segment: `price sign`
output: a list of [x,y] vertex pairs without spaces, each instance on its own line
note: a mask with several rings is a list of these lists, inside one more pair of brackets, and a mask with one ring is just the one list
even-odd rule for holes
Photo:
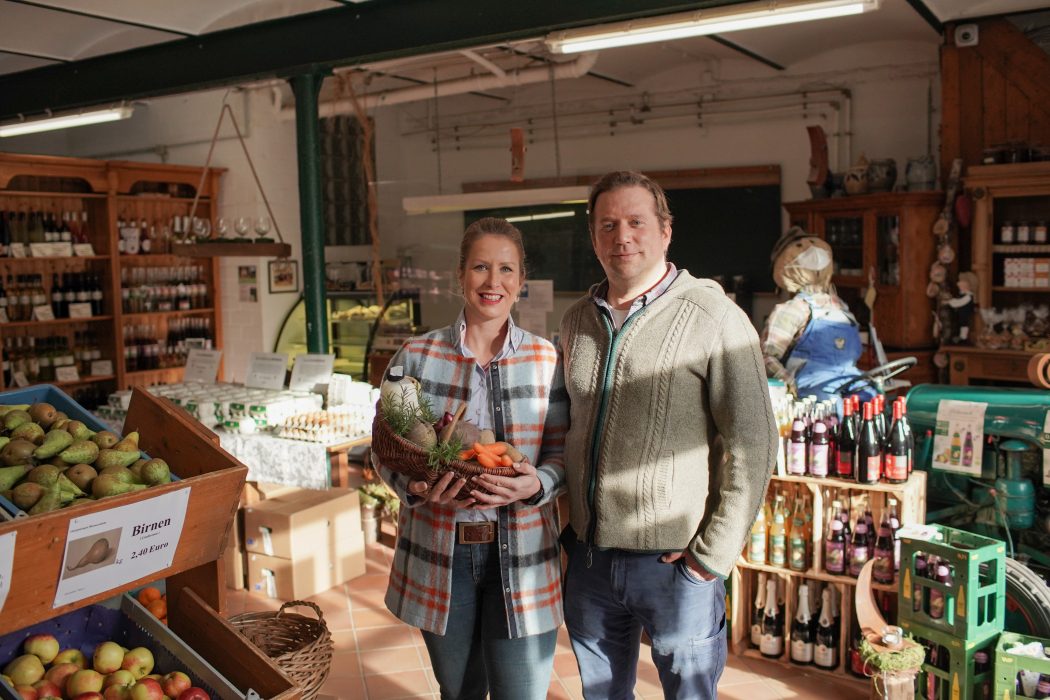
[[36,321],[47,321],[54,320],[54,316],[52,306],[45,304],[33,307],[33,316]]
[[78,257],[91,257],[95,255],[95,252],[91,243],[78,243],[73,245],[73,254]]
[[78,302],[69,305],[69,317],[73,319],[88,318],[92,318],[92,310],[90,302]]
[[80,377],[77,368],[74,366],[63,366],[55,369],[56,380],[60,382],[74,382],[79,381]]
[[108,376],[113,374],[113,366],[111,360],[96,360],[91,362],[90,370],[92,376]]
[[312,391],[317,384],[327,385],[330,380],[334,363],[334,355],[324,354],[304,354],[296,357],[289,384],[289,388],[294,391]]
[[211,384],[215,383],[222,354],[222,350],[209,350],[192,347],[189,351],[184,374],[184,381]]
[[27,257],[26,251],[25,244],[19,243],[11,243],[9,247],[10,252],[12,257],[17,258],[23,258]]
[[252,353],[245,385],[252,388],[261,388],[279,390],[283,388],[288,361],[287,355],[283,353],[257,353]]
[[11,580],[13,572],[13,561],[17,531],[13,531],[1,536],[0,537],[0,611],[2,611],[11,586]]
[[5,323],[9,322],[9,319],[6,308],[0,308],[0,323]]
[[153,574],[171,566],[181,535],[190,494],[190,486],[167,494],[71,519],[68,527],[64,555],[53,605],[57,607],[87,598],[140,579],[147,579]]

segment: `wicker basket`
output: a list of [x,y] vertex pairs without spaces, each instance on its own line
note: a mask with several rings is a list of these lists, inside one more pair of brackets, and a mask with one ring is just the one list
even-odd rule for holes
[[[280,669],[302,689],[304,700],[309,700],[317,695],[329,673],[331,664],[333,645],[330,634],[320,609],[316,604],[306,601],[292,601],[282,604],[277,612],[268,611],[242,614],[230,618],[228,622],[257,647],[274,660]],[[317,620],[295,613],[286,612],[287,607],[306,606],[312,608],[317,616]]]
[[429,484],[433,484],[448,471],[452,471],[456,476],[467,479],[484,473],[500,476],[513,476],[517,474],[512,467],[485,468],[476,462],[467,462],[456,460],[435,468],[428,465],[427,452],[414,443],[396,434],[382,416],[379,406],[373,423],[371,449],[379,463],[395,472],[403,474],[412,479],[425,481]]

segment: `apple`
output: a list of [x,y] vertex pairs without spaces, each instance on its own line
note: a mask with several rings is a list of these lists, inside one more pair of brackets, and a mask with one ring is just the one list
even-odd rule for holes
[[103,689],[107,688],[113,685],[119,685],[129,687],[134,684],[137,679],[131,671],[125,669],[121,669],[105,676],[103,684]]
[[45,672],[45,678],[57,685],[60,689],[64,688],[69,677],[82,668],[73,663],[61,663],[53,666]]
[[11,661],[4,669],[4,675],[10,677],[14,685],[31,686],[45,676],[43,665],[39,657],[33,654],[26,654],[18,657]]
[[198,687],[191,687],[178,695],[177,700],[210,700],[210,695],[202,689]]
[[132,700],[163,700],[165,696],[160,683],[153,679],[143,678],[136,682],[131,688],[129,696]]
[[71,700],[104,700],[104,696],[98,692],[85,692],[72,697]]
[[94,670],[101,674],[109,674],[121,668],[124,657],[124,648],[112,641],[104,641],[95,648],[93,655],[93,666]]
[[104,700],[130,700],[130,687],[122,685],[111,685],[105,688],[103,694]]
[[103,683],[103,676],[97,671],[90,669],[82,669],[69,676],[66,683],[66,692],[67,696],[76,696],[87,693],[100,693]]
[[152,652],[148,649],[144,647],[137,647],[125,653],[122,661],[121,668],[129,671],[134,675],[136,679],[141,679],[152,671],[154,664],[154,658]]
[[170,698],[176,698],[184,691],[192,687],[192,681],[186,674],[180,671],[173,671],[164,676],[161,682],[161,686],[164,694]]
[[24,685],[20,684],[14,686],[15,691],[18,693],[22,700],[38,700],[38,694],[35,688],[29,685]]
[[71,663],[82,669],[87,667],[87,661],[85,655],[78,649],[71,648],[60,651],[52,661],[53,666],[66,663]]
[[37,691],[39,699],[52,698],[61,700],[62,696],[61,688],[53,682],[45,678],[33,684],[33,686]]
[[60,648],[57,638],[50,634],[34,634],[26,638],[23,645],[24,651],[28,654],[33,654],[39,657],[43,664],[47,664],[52,662],[59,652]]

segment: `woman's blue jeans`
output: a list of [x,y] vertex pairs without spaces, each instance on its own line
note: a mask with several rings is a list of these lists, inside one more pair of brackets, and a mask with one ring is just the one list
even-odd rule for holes
[[714,700],[717,696],[717,684],[726,663],[725,588],[722,579],[703,581],[688,569],[684,558],[670,564],[660,561],[661,553],[638,553],[621,550],[589,550],[569,529],[562,538],[569,559],[564,592],[566,622],[581,674],[584,696],[588,700],[633,699],[642,628],[652,639],[652,654],[666,699]]
[[422,632],[440,688],[441,700],[483,700],[489,692],[493,700],[541,700],[547,697],[558,630],[509,640],[497,543],[471,545],[456,544],[452,564],[452,586],[449,618],[445,635]]

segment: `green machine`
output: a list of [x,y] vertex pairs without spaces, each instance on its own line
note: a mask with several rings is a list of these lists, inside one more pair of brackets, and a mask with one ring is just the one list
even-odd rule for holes
[[[1002,540],[1008,544],[1006,626],[1009,631],[1044,637],[1050,636],[1050,493],[1050,429],[1047,422],[1050,409],[1050,391],[1037,389],[936,385],[918,385],[907,394],[907,411],[916,440],[914,468],[927,471],[927,521],[945,524]],[[937,416],[943,400],[985,404],[982,437],[961,431]],[[971,473],[959,473],[969,465]],[[972,457],[979,449],[981,460]]]

